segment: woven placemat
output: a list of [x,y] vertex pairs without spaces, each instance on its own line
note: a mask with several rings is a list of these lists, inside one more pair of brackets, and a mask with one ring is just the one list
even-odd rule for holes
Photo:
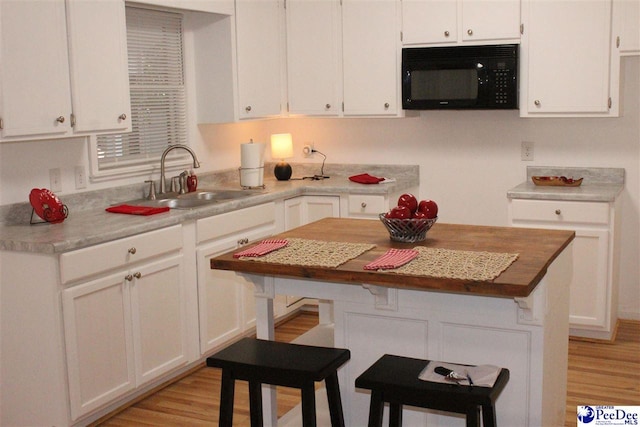
[[495,279],[504,271],[518,258],[519,254],[451,250],[439,248],[428,248],[419,246],[414,248],[420,254],[407,264],[396,269],[386,271],[403,274],[481,281],[489,281]]
[[287,238],[288,242],[287,246],[260,257],[242,257],[239,259],[261,262],[274,263],[292,265],[335,268],[375,247],[375,244],[367,244],[355,243],[322,241],[296,238]]

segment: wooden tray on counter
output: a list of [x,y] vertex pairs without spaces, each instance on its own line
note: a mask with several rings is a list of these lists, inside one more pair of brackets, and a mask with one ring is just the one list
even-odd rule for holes
[[570,178],[563,176],[532,176],[532,180],[535,185],[542,186],[555,186],[576,187],[581,185],[583,178],[576,179]]

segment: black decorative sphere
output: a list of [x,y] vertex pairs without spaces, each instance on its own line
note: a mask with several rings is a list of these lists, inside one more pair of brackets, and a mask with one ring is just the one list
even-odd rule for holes
[[285,181],[290,179],[292,174],[292,169],[290,165],[288,163],[284,162],[279,162],[281,163],[277,163],[274,169],[274,173],[275,177],[279,180]]

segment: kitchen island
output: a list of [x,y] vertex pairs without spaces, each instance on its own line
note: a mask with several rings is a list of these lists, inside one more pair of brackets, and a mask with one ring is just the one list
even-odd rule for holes
[[[391,242],[383,225],[376,221],[332,218],[323,220],[280,234],[276,238],[328,241],[349,244],[370,244],[374,247],[336,267],[283,264],[233,258],[233,251],[212,259],[211,268],[231,270],[247,276],[255,285],[257,334],[259,338],[273,339],[273,299],[276,294],[303,295],[333,302],[334,346],[351,349],[352,359],[339,371],[346,423],[352,426],[365,425],[368,413],[369,393],[354,388],[354,379],[383,354],[387,353],[419,358],[469,364],[494,364],[511,370],[510,382],[496,404],[499,425],[520,426],[560,426],[564,424],[566,385],[569,291],[568,285],[571,279],[571,242],[575,234],[570,231],[437,224],[428,232],[426,241],[415,243]],[[416,246],[462,251],[517,254],[517,259],[493,280],[474,280],[401,274],[390,271],[370,271],[362,268],[391,248],[412,248]],[[406,407],[404,417],[406,425],[464,425],[462,418]],[[275,426],[273,402],[265,402],[265,408]],[[272,399],[273,394],[265,393],[265,399]]]

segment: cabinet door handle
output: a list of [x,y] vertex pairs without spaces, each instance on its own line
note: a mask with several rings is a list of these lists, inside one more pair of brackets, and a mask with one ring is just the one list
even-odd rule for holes
[[60,123],[64,123],[65,122],[65,118],[64,116],[60,116],[56,118],[56,122]]
[[556,209],[555,212],[556,215],[561,215],[561,213],[562,213],[560,209]]
[[444,31],[444,36],[447,37],[451,36],[450,35],[450,32],[447,30]]
[[535,106],[539,107],[541,104],[540,100],[535,100],[534,103]]
[[119,116],[118,117],[119,119],[123,121],[124,120],[126,120],[127,116],[125,113],[123,113]]
[[473,31],[472,29],[468,29],[467,32],[467,33],[469,36],[473,35]]
[[384,104],[384,108],[387,109],[389,109],[390,105],[388,102]]
[[250,112],[252,108],[251,106],[247,106],[246,108],[245,106],[245,110],[248,114]]
[[135,247],[130,247],[132,248],[129,248],[127,252],[130,254],[136,254],[137,251]]
[[331,109],[331,104],[327,103],[325,106],[326,111],[327,110]]
[[133,277],[137,278],[135,279],[140,279],[142,276],[143,275],[139,272],[137,272],[133,274]]
[[366,202],[362,202],[361,205],[361,206],[363,209],[367,207],[367,206]]
[[133,279],[133,276],[130,274],[129,274],[125,276],[125,280],[129,281],[130,283]]

